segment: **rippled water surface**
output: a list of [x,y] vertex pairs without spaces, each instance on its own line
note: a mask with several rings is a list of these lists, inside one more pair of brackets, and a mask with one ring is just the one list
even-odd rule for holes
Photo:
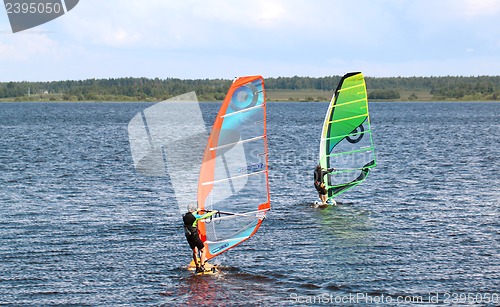
[[[364,183],[339,198],[341,205],[321,210],[310,207],[317,197],[311,181],[312,170],[316,162],[320,131],[327,103],[268,103],[268,127],[272,210],[257,234],[248,241],[216,259],[223,271],[218,277],[195,277],[183,268],[189,261],[190,251],[184,237],[176,202],[167,178],[142,177],[134,171],[128,141],[127,124],[136,113],[151,105],[144,103],[1,103],[0,113],[0,304],[37,305],[215,305],[285,305],[321,303],[318,298],[362,294],[373,297],[421,296],[429,304],[429,293],[440,293],[440,302],[444,302],[444,293],[499,294],[500,287],[500,103],[369,103],[378,165]],[[203,103],[205,120],[211,125],[220,104]]]

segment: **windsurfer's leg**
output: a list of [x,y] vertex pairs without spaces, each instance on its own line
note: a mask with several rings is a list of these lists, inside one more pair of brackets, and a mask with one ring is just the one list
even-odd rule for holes
[[204,266],[206,261],[206,254],[203,242],[198,237],[198,240],[196,242],[196,247],[199,252],[200,255],[199,256],[200,261],[199,266],[201,270],[204,270]]
[[198,256],[197,248],[195,247],[192,249],[193,253],[193,260],[197,268],[199,267]]
[[199,251],[201,252],[201,258],[200,256],[201,263],[202,268],[205,264],[206,260],[206,255],[205,248],[203,248]]

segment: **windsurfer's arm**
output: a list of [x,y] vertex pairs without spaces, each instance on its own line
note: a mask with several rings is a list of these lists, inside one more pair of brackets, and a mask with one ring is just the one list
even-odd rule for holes
[[218,212],[219,211],[213,210],[215,211],[210,211],[202,215],[198,215],[197,213],[195,214],[194,215],[197,220],[205,219],[210,217]]

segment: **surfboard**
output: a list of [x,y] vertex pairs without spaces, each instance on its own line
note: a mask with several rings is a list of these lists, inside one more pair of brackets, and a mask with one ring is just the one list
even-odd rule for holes
[[211,264],[207,262],[205,264],[205,271],[203,272],[196,272],[196,266],[193,259],[191,261],[187,267],[187,270],[198,276],[209,275],[215,275],[219,273],[220,272],[216,265]]
[[316,208],[325,208],[331,206],[337,206],[337,202],[335,200],[331,199],[327,202],[327,204],[326,205],[319,201],[315,201],[313,205],[315,209]]
[[205,271],[201,272],[192,271],[197,276],[207,276],[216,275],[220,272],[219,271],[215,266],[208,270],[205,267]]

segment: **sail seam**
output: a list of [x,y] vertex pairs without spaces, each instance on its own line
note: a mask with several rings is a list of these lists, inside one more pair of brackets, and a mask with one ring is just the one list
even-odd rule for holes
[[353,133],[345,135],[338,136],[327,138],[323,138],[320,140],[329,140],[343,138],[349,136],[349,137],[353,136],[357,136],[363,134],[365,134],[371,132],[371,128],[370,130],[366,130],[362,132],[357,133]]
[[336,104],[333,106],[334,108],[346,105],[348,105],[362,101],[366,101],[366,97],[359,99],[344,103],[340,104]]
[[327,123],[333,123],[345,121],[357,118],[360,118],[368,116],[368,114],[361,114],[363,115],[359,115],[346,118],[330,121]]
[[217,150],[223,148],[229,147],[233,147],[235,145],[249,142],[261,139],[262,139],[266,136],[258,136],[260,137],[249,138],[251,139],[239,140],[241,141],[225,144],[220,146],[212,147],[208,150],[212,151]]
[[247,177],[264,173],[267,172],[264,170],[262,171],[256,172],[242,175],[238,176],[231,177],[223,179],[208,182],[204,182],[203,181],[202,186],[206,185],[215,184],[213,183],[218,183],[231,180],[234,179],[238,179]]
[[254,109],[261,108],[265,105],[263,104],[262,104],[252,107],[237,111],[220,116],[221,118],[225,118],[242,113],[250,111]]
[[364,86],[364,84],[362,83],[360,84],[354,85],[352,86],[339,89],[338,92],[346,91],[347,90],[358,87]]
[[364,148],[357,150],[350,151],[344,152],[333,154],[326,155],[327,157],[338,156],[348,154],[360,152],[364,152],[373,151],[374,149],[374,147],[367,147],[365,148]]

